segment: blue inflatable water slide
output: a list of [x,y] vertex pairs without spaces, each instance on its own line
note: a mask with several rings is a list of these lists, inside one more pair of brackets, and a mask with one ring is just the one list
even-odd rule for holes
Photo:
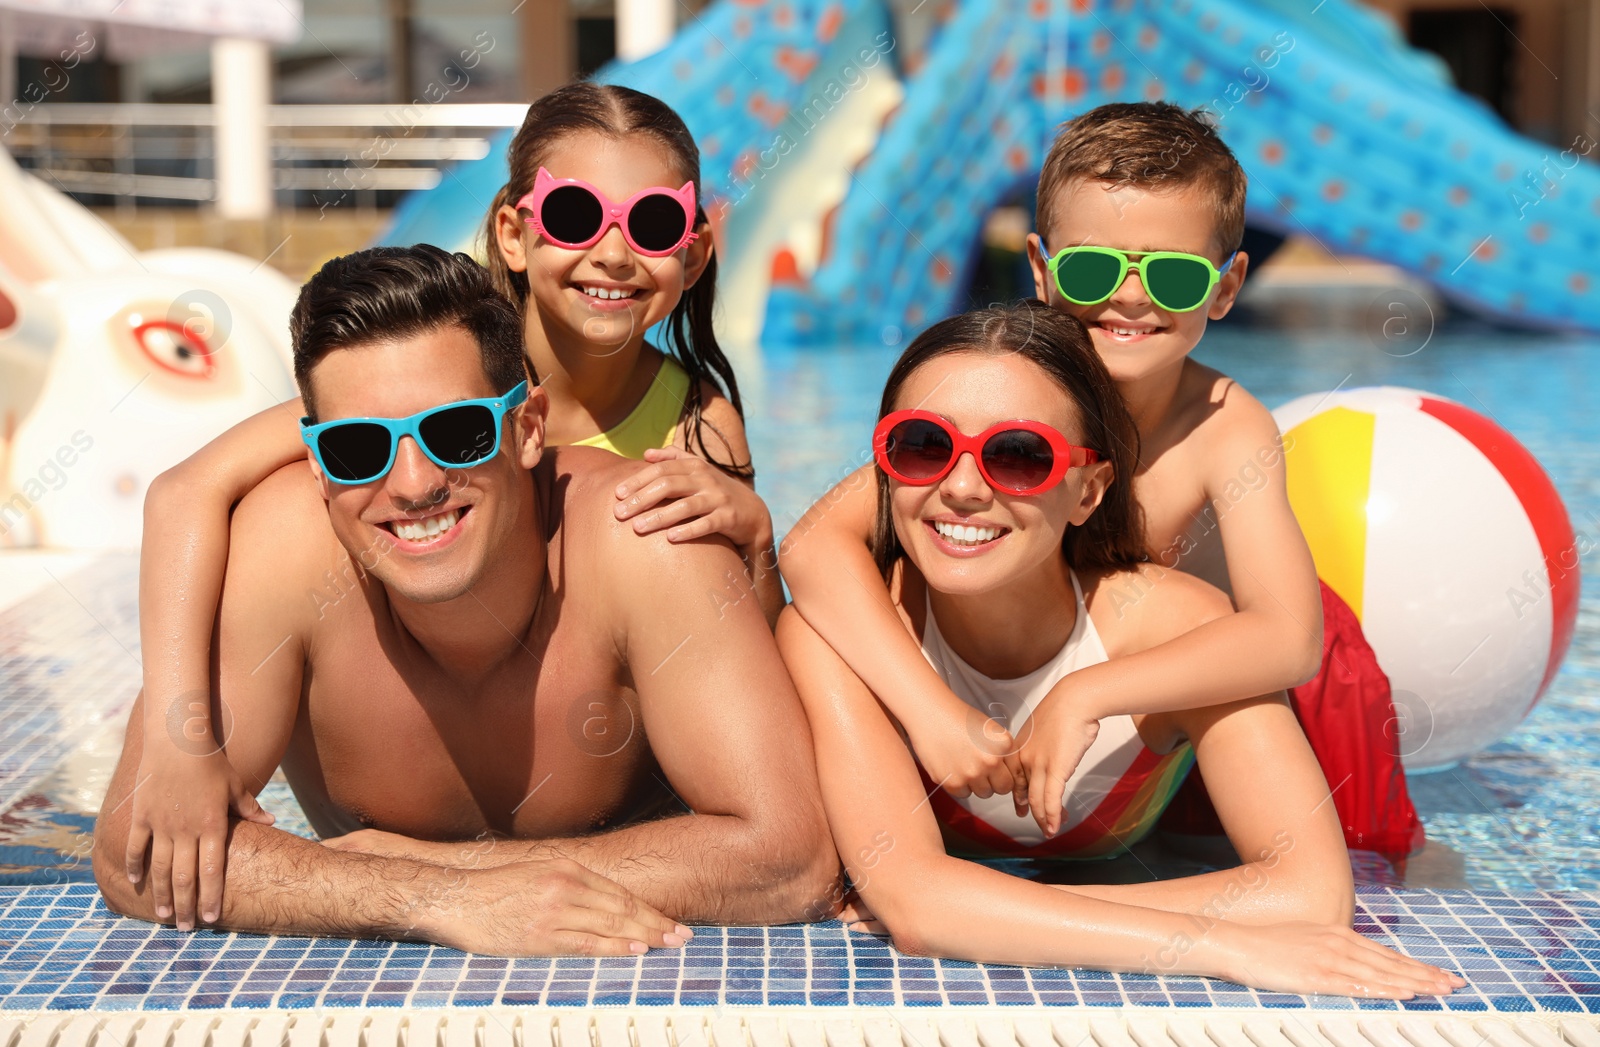
[[[933,38],[909,61],[882,0],[716,0],[655,56],[602,70],[599,78],[659,95],[682,115],[701,145],[703,191],[717,231],[728,317],[737,337],[772,346],[894,341],[964,307],[988,214],[1006,199],[1026,198],[1059,123],[1108,100],[1160,99],[1208,108],[1249,176],[1248,222],[1269,232],[1312,237],[1331,251],[1366,256],[1402,267],[1472,312],[1527,326],[1600,330],[1600,293],[1589,273],[1600,254],[1600,169],[1584,158],[1596,145],[1583,137],[1563,149],[1517,136],[1481,103],[1455,90],[1438,60],[1408,47],[1385,18],[1347,0],[957,0]],[[486,159],[459,166],[437,188],[405,200],[383,242],[469,245],[505,175],[506,134]]]

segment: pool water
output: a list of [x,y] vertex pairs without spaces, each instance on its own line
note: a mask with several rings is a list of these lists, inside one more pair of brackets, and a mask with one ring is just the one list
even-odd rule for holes
[[[617,961],[488,961],[421,944],[314,942],[201,932],[191,936],[114,917],[99,903],[88,865],[88,835],[139,679],[135,556],[108,555],[0,614],[0,1008],[289,1006],[489,1003],[1070,1003],[1113,1006],[1352,1006],[1347,1002],[1258,993],[1200,979],[1022,969],[913,959],[832,924],[790,928],[707,930],[683,953]],[[1358,929],[1409,951],[1466,971],[1474,985],[1445,1004],[1452,1009],[1600,1010],[1600,597],[1592,581],[1584,585],[1577,633],[1563,670],[1533,714],[1505,739],[1450,770],[1409,779],[1430,843],[1422,853],[1399,865],[1372,854],[1351,855],[1359,889]],[[1588,549],[1583,572],[1593,580],[1600,565],[1600,342],[1469,329],[1440,329],[1419,352],[1397,357],[1360,329],[1314,332],[1215,324],[1196,357],[1236,378],[1270,407],[1313,391],[1380,384],[1411,386],[1448,397],[1489,415],[1524,442],[1551,474]],[[829,485],[865,461],[879,393],[899,346],[767,353],[738,362],[758,483],[781,535]],[[1067,874],[1019,862],[1005,867],[1024,876],[1067,875],[1106,882],[1198,871],[1205,863],[1167,850],[1157,840],[1113,861],[1077,865]],[[281,780],[261,796],[283,828],[310,834]],[[1406,1008],[1439,1008],[1438,1001],[1416,1000]]]

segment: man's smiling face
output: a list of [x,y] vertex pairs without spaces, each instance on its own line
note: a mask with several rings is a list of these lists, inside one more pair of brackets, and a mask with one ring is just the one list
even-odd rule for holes
[[[374,481],[353,485],[335,484],[319,474],[333,529],[353,559],[368,569],[393,593],[420,604],[458,599],[474,587],[514,537],[520,520],[531,519],[532,484],[527,472],[540,459],[540,437],[532,420],[542,417],[546,407],[543,389],[532,387],[527,402],[502,421],[498,454],[481,465],[446,470],[431,460],[409,435],[400,439],[391,471]],[[401,418],[451,402],[500,396],[509,390],[491,388],[474,335],[453,324],[402,339],[366,343],[329,352],[311,371],[319,423],[354,417]]]

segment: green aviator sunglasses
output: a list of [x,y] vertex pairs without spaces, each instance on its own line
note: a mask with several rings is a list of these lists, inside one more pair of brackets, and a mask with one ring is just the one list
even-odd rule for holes
[[1109,247],[1080,245],[1066,248],[1051,257],[1045,248],[1049,270],[1061,295],[1072,303],[1085,306],[1098,304],[1109,299],[1123,283],[1130,269],[1137,272],[1147,295],[1158,307],[1169,312],[1189,312],[1203,305],[1223,274],[1229,271],[1237,256],[1236,250],[1219,269],[1206,257],[1178,252],[1134,252],[1136,259],[1128,253]]

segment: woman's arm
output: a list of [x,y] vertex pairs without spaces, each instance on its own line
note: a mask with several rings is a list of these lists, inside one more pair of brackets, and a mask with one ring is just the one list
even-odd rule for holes
[[836,844],[864,904],[884,923],[901,951],[980,961],[1210,975],[1282,991],[1360,993],[1401,999],[1419,991],[1448,991],[1446,983],[1428,969],[1343,929],[1290,925],[1261,930],[1224,919],[1198,923],[1191,916],[1072,894],[949,857],[909,754],[870,690],[792,608],[780,620],[777,639],[810,719],[825,809]]
[[955,797],[1011,792],[1012,778],[1001,757],[1015,746],[1010,735],[998,722],[983,716],[956,696],[926,659],[902,622],[868,546],[876,512],[876,474],[872,465],[860,467],[816,502],[786,536],[779,549],[781,569],[799,615],[846,661],[910,733],[925,769]]

